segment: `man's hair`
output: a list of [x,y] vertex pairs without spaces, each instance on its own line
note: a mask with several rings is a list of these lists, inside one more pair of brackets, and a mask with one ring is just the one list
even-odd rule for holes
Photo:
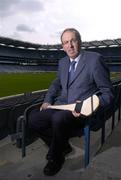
[[68,31],[70,32],[74,32],[77,39],[80,43],[82,42],[81,39],[81,35],[80,34],[76,29],[72,28],[67,28],[62,32],[61,37],[61,41],[62,43],[62,38],[64,33]]

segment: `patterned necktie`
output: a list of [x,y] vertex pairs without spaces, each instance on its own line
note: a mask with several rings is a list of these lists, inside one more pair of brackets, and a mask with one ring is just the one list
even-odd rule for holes
[[75,72],[75,67],[76,61],[73,60],[70,64],[70,68],[69,77],[69,81],[70,83],[72,79]]

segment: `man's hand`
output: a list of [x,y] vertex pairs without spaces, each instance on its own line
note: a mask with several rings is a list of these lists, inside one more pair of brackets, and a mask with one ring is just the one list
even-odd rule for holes
[[82,115],[81,112],[79,113],[74,110],[75,111],[72,111],[73,116],[76,117],[81,117],[85,118],[86,117],[83,113]]
[[47,109],[48,106],[52,104],[48,103],[43,103],[40,108],[40,111],[43,110]]
[[76,117],[80,117],[81,115],[81,113],[77,113],[76,111],[72,111],[73,116]]

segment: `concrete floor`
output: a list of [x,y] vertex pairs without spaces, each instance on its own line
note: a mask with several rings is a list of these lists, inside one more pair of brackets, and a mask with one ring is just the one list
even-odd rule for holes
[[109,137],[111,126],[111,121],[108,121],[106,125],[106,136],[107,136],[105,144],[103,146],[97,154],[96,153],[100,146],[100,131],[96,132],[91,132],[91,161],[88,167],[84,170],[84,163],[83,154],[84,156],[83,138],[71,138],[70,142],[74,150],[66,157],[66,160],[62,168],[55,176],[50,177],[43,175],[43,169],[46,163],[45,156],[48,150],[47,146],[44,143],[41,139],[36,140],[36,141],[27,147],[27,153],[26,157],[22,158],[21,155],[21,149],[18,149],[14,143],[13,145],[9,136],[5,138],[0,141],[0,180],[57,180],[87,180],[121,180],[121,126],[121,122],[116,126],[112,134]]

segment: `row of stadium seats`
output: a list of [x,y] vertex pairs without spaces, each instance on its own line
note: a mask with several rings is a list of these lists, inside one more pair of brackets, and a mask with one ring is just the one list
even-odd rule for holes
[[16,119],[24,112],[25,108],[34,103],[39,102],[37,101],[41,102],[43,99],[47,90],[42,90],[44,91],[40,91],[33,93],[27,93],[16,96],[11,97],[3,99],[1,97],[0,102],[0,139],[2,139],[8,135],[9,134],[14,134],[16,129]]
[[17,65],[11,64],[13,65],[4,64],[0,64],[0,72],[6,73],[15,72],[13,73],[20,72],[33,72],[48,71],[56,71],[57,69],[57,67],[55,66],[46,66],[48,65],[42,66],[36,66],[22,65]]

